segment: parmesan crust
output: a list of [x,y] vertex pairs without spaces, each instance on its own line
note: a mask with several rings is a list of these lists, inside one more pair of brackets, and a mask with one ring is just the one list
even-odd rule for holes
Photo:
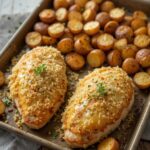
[[[57,110],[63,101],[67,88],[66,66],[63,58],[59,51],[56,49],[52,47],[37,47],[23,55],[22,57],[17,64],[13,67],[12,72],[12,73],[9,78],[9,85],[11,97],[15,101],[23,120],[23,122],[31,128],[38,129],[42,127],[47,123]],[[35,69],[42,65],[46,66],[44,71],[39,74],[36,74]]]
[[[73,147],[86,147],[98,141],[108,134],[113,130],[120,124],[121,120],[125,118],[131,108],[134,101],[134,90],[132,81],[125,72],[121,69],[117,67],[112,68],[110,67],[102,67],[101,69],[97,69],[79,81],[75,92],[69,101],[69,103],[64,112],[62,121],[63,123],[64,134],[64,138],[67,143]],[[102,83],[107,93],[106,95],[97,95],[97,84]]]

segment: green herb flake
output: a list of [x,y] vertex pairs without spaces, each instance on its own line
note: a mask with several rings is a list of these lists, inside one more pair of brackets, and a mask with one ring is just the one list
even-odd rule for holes
[[6,97],[2,99],[2,100],[6,106],[10,106],[11,104],[11,100]]
[[98,83],[97,86],[97,91],[101,97],[102,96],[103,96],[107,94],[107,92],[103,83]]
[[43,73],[46,69],[46,65],[45,64],[41,64],[41,65],[37,67],[34,71],[36,75],[39,75]]
[[52,131],[51,132],[51,137],[52,139],[56,139],[58,137],[58,133],[54,130]]

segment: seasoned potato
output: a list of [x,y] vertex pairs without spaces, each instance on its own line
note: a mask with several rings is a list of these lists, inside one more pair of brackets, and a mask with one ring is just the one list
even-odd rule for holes
[[100,26],[104,27],[107,23],[111,20],[109,14],[106,12],[101,12],[96,15],[96,19],[94,19],[100,23]]
[[119,150],[119,144],[117,140],[111,137],[110,137],[108,138],[107,138],[101,142],[98,146],[97,150]]
[[100,9],[101,7],[101,11],[108,12],[109,13],[114,7],[115,9],[115,6],[113,2],[111,1],[104,1],[101,6]]
[[83,25],[81,21],[77,20],[70,20],[68,23],[68,27],[73,34],[77,34],[81,32],[83,28]]
[[75,4],[74,0],[67,0],[70,7],[71,6]]
[[141,66],[144,67],[150,67],[150,49],[143,49],[139,51],[138,51],[136,55],[136,59]]
[[83,20],[86,22],[90,21],[95,20],[96,15],[96,11],[95,11],[91,9],[87,9],[83,12],[82,16],[83,14]]
[[51,9],[44,9],[41,13],[40,11],[39,17],[42,22],[47,23],[49,24],[54,22],[56,18],[55,11]]
[[85,6],[85,9],[91,9],[95,11],[99,11],[97,10],[99,9],[97,3],[94,1],[88,1]]
[[93,35],[99,32],[100,25],[98,21],[89,21],[91,22],[87,22],[84,26],[84,28],[83,28],[85,33],[89,35]]
[[139,68],[140,68],[138,62],[133,58],[129,58],[125,59],[122,65],[122,69],[125,70],[130,76],[130,74],[134,74],[134,73],[138,72]]
[[5,77],[3,72],[1,70],[0,73],[0,86],[4,85],[5,81]]
[[137,31],[136,29],[134,33],[135,35],[136,36],[140,34],[147,34],[147,28],[145,27],[141,27],[137,29]]
[[97,39],[101,34],[102,33],[98,33],[92,37],[91,42],[91,43],[94,48],[98,48],[97,43]]
[[89,41],[84,37],[80,37],[79,39],[75,41],[74,46],[76,52],[82,55],[85,55],[89,53],[92,49],[92,48]]
[[131,26],[133,30],[136,30],[141,27],[145,27],[146,25],[145,21],[141,19],[137,18],[135,19],[131,22]]
[[139,34],[141,35],[137,35],[134,40],[134,45],[135,45],[140,48],[145,48],[149,46],[150,44],[150,37],[149,36],[144,34]]
[[56,12],[56,20],[62,22],[63,22],[67,21],[68,17],[68,13],[66,8],[59,8]]
[[70,4],[69,0],[54,0],[53,4],[55,9],[57,9],[63,7],[64,8],[68,8]]
[[109,65],[113,67],[117,66],[121,66],[122,63],[121,52],[117,50],[114,50],[110,52],[107,56],[107,61]]
[[80,12],[76,11],[70,11],[68,15],[68,18],[69,22],[71,20],[77,20],[82,21],[83,20],[82,15]]
[[149,75],[150,75],[150,67],[148,68],[146,69],[148,70],[146,70]]
[[64,33],[65,28],[63,24],[59,23],[55,23],[51,25],[50,25],[48,29],[48,32],[51,37],[57,38],[61,37]]
[[136,46],[132,44],[127,45],[125,48],[122,49],[122,57],[123,59],[130,58],[135,58],[136,54],[138,50]]
[[37,22],[36,24],[35,22],[34,29],[35,31],[40,33],[42,35],[48,35],[48,29],[49,25],[42,22]]
[[42,36],[42,45],[54,45],[57,41],[57,39],[49,36]]
[[125,13],[124,9],[120,8],[115,8],[111,10],[109,14],[111,19],[115,20],[115,21],[119,22],[123,21],[124,17],[125,17]]
[[92,50],[87,56],[87,61],[90,66],[94,68],[95,67],[99,67],[103,64],[106,59],[105,55],[103,51],[98,49],[94,49],[96,50]]
[[114,21],[110,21],[105,25],[104,30],[106,32],[112,34],[114,33],[119,25],[118,22]]
[[148,35],[150,36],[150,23],[148,23],[147,28]]
[[84,7],[85,5],[88,1],[89,0],[75,0],[75,4],[81,7]]
[[97,3],[97,4],[101,4],[104,0],[91,0],[93,1]]
[[142,11],[135,11],[133,14],[133,18],[137,18],[142,19],[146,21],[148,20],[148,16]]
[[114,49],[116,49],[122,51],[127,45],[127,39],[125,38],[121,39],[120,39],[116,41],[115,41],[114,45]]
[[123,25],[119,26],[116,30],[115,35],[117,39],[125,38],[129,41],[127,42],[131,42],[132,39],[134,34],[132,28],[126,25]]
[[123,22],[122,23],[123,25],[127,25],[130,26],[133,19],[133,17],[131,16],[126,15],[124,18]]
[[90,37],[85,33],[80,33],[74,36],[74,41],[79,40],[77,39],[83,38],[89,42],[90,42]]
[[0,117],[5,111],[6,107],[4,103],[3,104],[2,100],[0,100]]
[[64,32],[64,36],[63,34],[62,38],[69,38],[73,39],[73,35],[71,31],[69,30],[71,29],[65,28]]
[[145,89],[150,87],[150,75],[148,73],[144,72],[139,72],[135,74],[134,79],[133,77],[134,82],[137,86],[138,87],[141,89]]
[[70,38],[65,38],[61,40],[60,40],[57,45],[57,49],[60,51],[62,52],[60,53],[64,53],[63,54],[71,52],[73,49],[74,44],[72,39]]
[[79,7],[79,6],[75,4],[73,5],[69,8],[69,12],[72,11],[76,11],[80,12],[81,11],[81,7]]
[[67,64],[71,69],[76,71],[81,69],[85,64],[85,62],[84,57],[74,52],[70,53],[65,56],[65,59]]
[[40,46],[42,42],[42,37],[40,33],[36,32],[30,32],[26,35],[25,40],[26,44],[31,48],[33,48],[37,46]]
[[97,44],[99,48],[105,51],[106,51],[110,50],[113,46],[114,42],[114,39],[112,35],[106,33],[101,35],[100,35],[97,40]]

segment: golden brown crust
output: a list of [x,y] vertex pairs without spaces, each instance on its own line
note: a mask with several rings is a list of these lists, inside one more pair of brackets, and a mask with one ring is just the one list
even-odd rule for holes
[[[44,126],[50,119],[54,114],[62,102],[66,91],[67,85],[66,72],[65,74],[66,68],[64,60],[59,51],[52,47],[38,47],[22,56],[20,60],[12,70],[12,74],[9,78],[10,80],[9,84],[10,92],[12,98],[16,103],[21,115],[22,115],[23,122],[27,125],[32,128],[38,129]],[[34,71],[40,66],[44,64],[45,65],[45,69],[42,73],[38,74]]]

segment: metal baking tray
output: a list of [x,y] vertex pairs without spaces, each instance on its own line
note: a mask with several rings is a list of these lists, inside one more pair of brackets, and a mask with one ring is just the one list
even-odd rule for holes
[[[128,150],[135,150],[137,145],[139,141],[147,119],[148,119],[150,110],[150,96],[149,91],[142,91],[136,90],[135,101],[135,103],[131,111],[128,116],[121,124],[111,135],[118,139],[121,145],[121,149]],[[61,113],[62,109],[56,113],[56,114],[50,121],[46,126],[39,130],[32,130],[23,125],[22,129],[18,128],[15,123],[13,119],[14,114],[14,110],[13,111],[12,113],[9,113],[9,110],[6,110],[6,117],[8,118],[8,122],[0,121],[0,128],[2,128],[8,131],[13,132],[28,139],[35,141],[52,149],[57,150],[71,150],[65,142],[59,137],[58,137],[54,139],[52,137],[52,131],[56,129],[61,127]],[[7,44],[0,52],[0,69],[4,71],[6,71],[6,75],[8,73],[7,69],[8,70],[12,57],[18,55],[18,53],[22,51],[21,50],[25,48],[25,46],[24,39],[26,34],[30,31],[31,31],[34,24],[38,19],[38,15],[40,11],[44,9],[52,6],[52,0],[43,0],[40,4],[21,26],[15,34],[10,40]],[[139,9],[145,11],[149,16],[150,14],[150,1],[148,0],[129,0],[131,1],[125,0],[114,0],[116,4],[120,6],[125,8],[130,11]],[[96,150],[96,144],[86,149],[91,150]],[[6,85],[5,87],[1,88],[0,91],[1,94],[2,93],[4,89],[8,90]],[[81,76],[84,71],[83,69],[79,74],[80,74]],[[16,109],[14,107],[11,109]],[[62,108],[64,107],[63,105]]]

